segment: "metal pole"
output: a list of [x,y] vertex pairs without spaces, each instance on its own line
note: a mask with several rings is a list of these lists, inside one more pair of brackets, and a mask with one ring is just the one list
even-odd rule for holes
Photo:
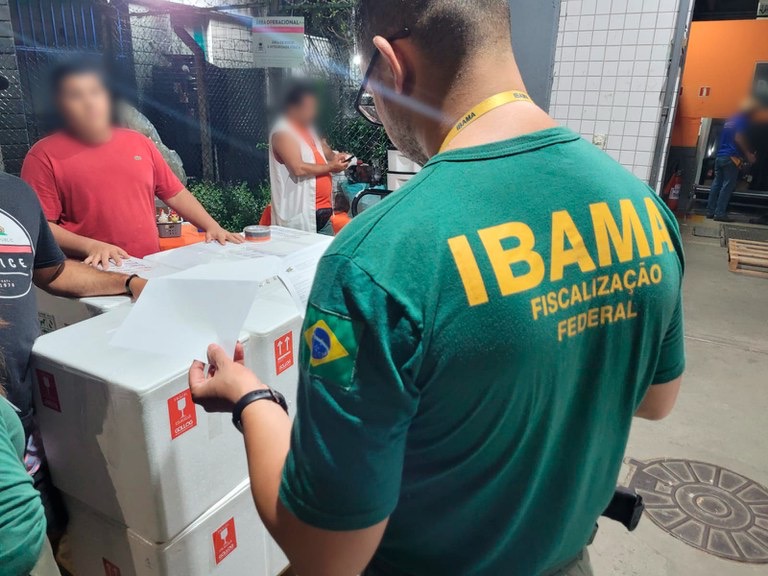
[[204,180],[214,180],[214,162],[209,113],[206,77],[206,58],[203,50],[182,25],[173,25],[173,31],[192,52],[194,56],[197,82],[198,110],[200,128],[202,171]]

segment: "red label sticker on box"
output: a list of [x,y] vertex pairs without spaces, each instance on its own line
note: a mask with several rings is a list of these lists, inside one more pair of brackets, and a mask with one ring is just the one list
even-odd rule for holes
[[54,376],[47,372],[40,370],[36,370],[36,372],[42,405],[56,411],[61,413],[61,407],[55,380]]
[[171,435],[172,440],[176,438],[195,427],[197,424],[196,409],[192,399],[191,393],[188,389],[168,399],[168,407]]
[[227,557],[237,546],[237,541],[235,529],[235,522],[233,517],[212,534],[215,560],[217,565]]
[[108,560],[103,557],[103,564],[104,568],[105,576],[122,576],[119,568]]
[[291,331],[277,339],[274,343],[274,348],[276,367],[276,374],[279,375],[287,370],[294,365],[293,340],[293,333]]

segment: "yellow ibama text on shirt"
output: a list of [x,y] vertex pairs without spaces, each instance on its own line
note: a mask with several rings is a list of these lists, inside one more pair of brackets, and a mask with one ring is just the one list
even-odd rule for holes
[[[636,249],[640,259],[661,255],[666,251],[674,253],[675,249],[668,229],[660,212],[653,199],[647,197],[644,203],[645,213],[651,234],[649,238],[643,226],[641,217],[633,203],[628,198],[619,202],[620,214],[618,221],[606,202],[590,204],[591,223],[596,247],[596,253],[590,253],[584,241],[584,237],[569,213],[565,210],[552,213],[551,244],[547,270],[544,257],[536,248],[536,240],[533,230],[524,222],[510,222],[479,230],[478,235],[492,267],[494,278],[502,296],[509,296],[535,289],[547,278],[553,283],[563,280],[566,269],[574,265],[584,274],[619,263],[632,262]],[[477,306],[489,303],[488,282],[493,280],[483,275],[468,237],[464,235],[449,239],[448,244],[464,287],[469,305]],[[521,269],[520,264],[528,270],[523,274],[513,271]]]

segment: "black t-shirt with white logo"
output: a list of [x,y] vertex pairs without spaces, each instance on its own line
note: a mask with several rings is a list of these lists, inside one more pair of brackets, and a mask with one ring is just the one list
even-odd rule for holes
[[39,333],[39,325],[35,295],[32,284],[34,270],[57,266],[65,260],[65,256],[57,245],[35,194],[21,179],[0,172],[0,322],[0,352],[3,361],[0,367],[0,379],[6,388],[9,400],[19,408],[24,416],[28,416],[32,408],[31,375],[29,368],[32,346]]

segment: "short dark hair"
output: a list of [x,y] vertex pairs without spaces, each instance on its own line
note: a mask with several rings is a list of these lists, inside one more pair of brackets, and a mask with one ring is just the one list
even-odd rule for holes
[[307,82],[301,81],[296,81],[289,84],[283,95],[281,108],[283,112],[287,112],[290,109],[302,104],[306,97],[310,96],[317,97],[317,91],[313,85]]
[[398,33],[407,27],[411,32],[410,39],[432,63],[450,68],[460,66],[466,58],[483,48],[495,45],[501,42],[510,43],[510,19],[509,0],[358,0],[356,29],[359,46],[368,57],[373,52],[372,38],[378,35],[386,37]]
[[54,68],[51,73],[50,79],[51,91],[54,97],[59,95],[63,85],[66,80],[74,76],[87,75],[93,75],[98,77],[107,88],[107,86],[105,70],[101,64],[87,59],[70,60],[58,63]]

